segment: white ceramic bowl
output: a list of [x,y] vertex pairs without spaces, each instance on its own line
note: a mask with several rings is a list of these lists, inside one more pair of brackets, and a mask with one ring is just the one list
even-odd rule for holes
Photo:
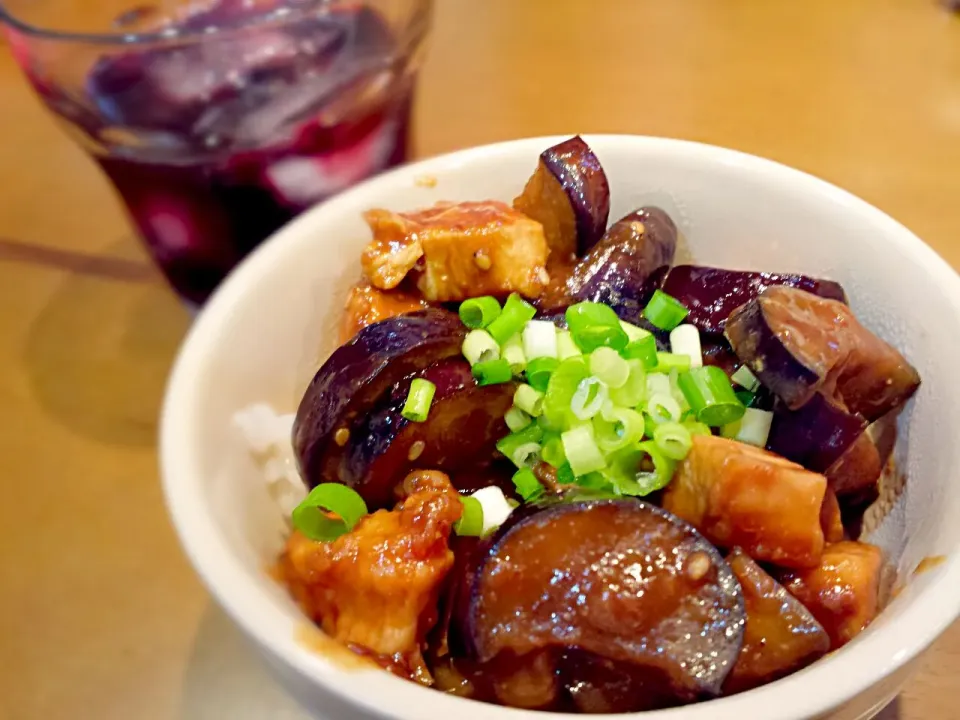
[[[903,421],[898,456],[909,477],[906,491],[873,539],[886,548],[906,578],[924,556],[946,554],[946,562],[912,579],[870,629],[843,650],[790,677],[745,694],[688,707],[644,714],[644,720],[783,720],[869,718],[893,697],[919,655],[960,612],[960,441],[960,387],[955,370],[960,353],[960,281],[953,271],[911,232],[871,205],[825,182],[782,165],[729,150],[680,141],[630,136],[587,136],[609,177],[612,194],[611,220],[643,204],[660,204],[674,215],[698,262],[726,267],[809,273],[842,281],[864,323],[902,350],[921,372],[924,384]],[[285,526],[230,422],[231,414],[249,403],[267,401],[286,413],[294,410],[305,386],[332,344],[346,289],[359,277],[359,253],[369,237],[360,212],[374,206],[411,210],[438,200],[513,199],[535,166],[539,152],[563,138],[536,138],[472,149],[420,162],[378,177],[306,213],[267,242],[236,270],[197,318],[172,372],[162,419],[161,459],[167,503],[184,547],[212,594],[260,649],[281,680],[299,700],[325,717],[375,716],[420,720],[543,720],[545,714],[495,707],[428,690],[380,671],[348,669],[302,641],[305,617],[266,572],[281,545]],[[433,188],[416,181],[425,176],[437,179]]]

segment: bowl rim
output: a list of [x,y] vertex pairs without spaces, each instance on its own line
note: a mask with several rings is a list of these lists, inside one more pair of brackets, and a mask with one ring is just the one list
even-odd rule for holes
[[[209,518],[197,459],[200,455],[195,407],[201,373],[238,301],[285,256],[285,246],[329,217],[338,215],[355,204],[368,207],[389,197],[392,188],[407,185],[418,177],[467,171],[476,160],[529,154],[531,165],[544,149],[571,136],[560,135],[525,138],[475,147],[413,162],[364,182],[301,215],[262,244],[226,279],[197,317],[179,351],[168,382],[161,415],[159,450],[163,490],[168,511],[186,554],[208,590],[238,626],[266,650],[315,685],[374,715],[415,720],[486,720],[493,715],[512,720],[575,719],[583,715],[548,713],[495,706],[434,691],[378,670],[343,670],[295,638],[289,617],[232,552]],[[896,625],[865,634],[839,652],[781,680],[741,694],[692,705],[643,713],[644,720],[739,720],[762,708],[765,720],[796,720],[818,717],[868,690],[918,656],[960,615],[960,595],[952,591],[960,584],[960,553],[951,553],[915,594]],[[638,151],[664,150],[797,186],[801,191],[839,205],[884,229],[883,242],[897,245],[942,288],[960,325],[960,278],[940,256],[903,225],[857,196],[813,175],[768,159],[730,149],[684,140],[634,135],[584,134],[584,139],[599,152],[629,146]],[[605,716],[611,718],[638,718],[638,713]]]

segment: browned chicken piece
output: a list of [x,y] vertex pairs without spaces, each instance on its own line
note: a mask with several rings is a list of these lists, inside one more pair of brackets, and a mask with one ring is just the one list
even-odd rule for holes
[[820,515],[826,488],[826,479],[776,455],[743,443],[714,436],[695,436],[689,454],[678,466],[676,474],[664,493],[663,507],[694,525],[712,542],[722,548],[740,547],[756,560],[796,568],[816,567],[824,548],[824,537],[820,522]]
[[316,542],[295,531],[289,538],[281,565],[286,580],[302,608],[327,634],[353,649],[376,656],[385,666],[426,684],[433,682],[421,656],[421,642],[437,619],[438,595],[443,581],[455,561],[447,542],[453,523],[461,516],[462,504],[447,476],[434,470],[412,473],[403,483],[409,494],[393,511],[381,510],[362,518],[353,530],[330,542]]
[[386,319],[429,307],[428,303],[416,295],[398,290],[384,291],[371,286],[367,283],[361,283],[351,289],[347,299],[339,333],[339,341],[341,345],[353,338],[363,328]]
[[412,271],[421,294],[427,301],[458,301],[481,295],[504,295],[515,292],[530,298],[539,297],[549,280],[545,268],[548,252],[542,225],[500,201],[454,203],[444,202],[427,209],[406,213],[377,209],[365,212],[365,218],[373,233],[373,239],[364,251],[361,261],[364,272],[375,287],[382,289],[393,289]]
[[840,505],[836,494],[828,487],[826,491],[821,509],[821,525],[826,543],[836,543],[844,540],[844,530]]
[[824,629],[807,609],[739,548],[727,556],[727,561],[740,583],[744,598],[746,617],[743,645],[735,665],[724,684],[724,695],[741,692],[781,678],[810,664],[826,654],[830,647],[830,640]]
[[788,591],[803,603],[824,627],[831,639],[831,649],[837,649],[851,640],[869,625],[879,612],[879,600],[883,561],[882,551],[875,546],[860,542],[846,541],[827,546],[817,568],[803,571],[787,571],[780,574],[780,581]]

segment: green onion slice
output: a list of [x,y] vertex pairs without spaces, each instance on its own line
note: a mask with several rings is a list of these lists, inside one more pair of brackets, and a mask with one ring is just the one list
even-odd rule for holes
[[543,402],[544,394],[528,384],[519,384],[514,395],[514,405],[527,414],[532,417],[537,417],[541,415],[543,408]]
[[521,335],[516,334],[504,343],[500,352],[501,357],[509,363],[514,376],[518,376],[526,369],[527,359],[522,346]]
[[553,433],[545,433],[541,451],[541,457],[544,462],[558,470],[566,461],[566,457],[559,434]]
[[621,387],[627,382],[630,372],[630,364],[615,350],[608,347],[600,347],[593,351],[589,356],[588,360],[590,372],[604,383],[609,389],[616,389]]
[[557,470],[557,480],[560,485],[567,485],[574,484],[577,479],[569,463],[570,462],[564,462]]
[[501,313],[500,303],[491,295],[466,300],[459,306],[459,316],[464,325],[470,328],[487,328]]
[[514,335],[522,331],[527,322],[533,319],[536,313],[534,306],[525,301],[517,293],[512,293],[507,299],[499,316],[491,322],[487,329],[489,333],[499,344],[503,344]]
[[525,355],[530,360],[541,357],[556,358],[558,353],[557,344],[557,328],[552,322],[545,320],[529,320],[522,331],[522,342]]
[[596,443],[592,424],[583,424],[561,434],[561,438],[565,454],[573,472],[578,476],[603,469],[606,465],[606,460]]
[[559,330],[557,333],[557,356],[558,360],[562,361],[571,357],[577,357],[582,355],[582,351],[577,346],[569,330]]
[[500,359],[478,362],[472,366],[472,372],[479,386],[484,386],[509,382],[514,377],[509,362],[501,357]]
[[646,406],[646,411],[653,421],[658,425],[669,421],[678,422],[682,415],[682,409],[676,399],[670,394],[657,392],[651,395],[648,400]]
[[543,494],[544,488],[532,471],[529,468],[525,467],[520,469],[513,475],[512,480],[518,493],[526,503]]
[[480,362],[484,362],[500,358],[500,347],[490,334],[486,330],[476,329],[467,333],[461,348],[462,353],[468,362],[472,365]]
[[612,480],[615,488],[621,495],[645,496],[666,486],[673,477],[676,465],[660,451],[654,442],[647,441],[613,454],[609,457],[610,465],[608,475]]
[[552,428],[559,430],[567,428],[570,412],[570,404],[580,382],[588,376],[587,365],[581,357],[567,359],[560,363],[550,375],[543,402],[543,417]]
[[482,503],[474,497],[460,497],[463,507],[461,518],[454,523],[453,528],[456,534],[460,536],[478,537],[482,536],[484,520]]
[[[292,512],[292,522],[294,527],[305,536],[316,541],[331,541],[353,529],[359,520],[369,512],[363,499],[355,490],[338,483],[323,483],[313,488],[307,496]],[[326,513],[332,513],[338,517],[331,517]]]
[[589,420],[599,413],[604,404],[608,401],[609,393],[605,384],[596,377],[591,376],[582,380],[578,385],[571,400],[570,407],[571,411],[575,417],[581,420]]
[[744,414],[745,408],[734,392],[729,379],[723,370],[715,366],[705,366],[693,369],[679,376],[678,383],[691,408],[696,414],[698,420],[712,427],[720,427],[740,419]]
[[691,360],[690,355],[659,352],[656,353],[657,363],[653,371],[669,374],[672,371],[685,372],[691,368]]
[[620,321],[615,312],[609,306],[593,302],[581,302],[568,307],[565,313],[567,324],[577,346],[584,352],[591,352],[597,348],[605,346],[620,350],[627,346],[628,340],[627,334],[620,325]]
[[691,436],[695,436],[699,435],[706,436],[712,435],[712,432],[709,426],[696,420],[685,420],[682,424],[687,429]]
[[599,417],[595,417],[593,421],[597,445],[604,452],[609,454],[640,441],[644,435],[645,427],[645,422],[641,413],[628,408],[612,406],[604,409]]
[[646,373],[643,364],[640,360],[626,360],[629,368],[629,377],[624,385],[610,391],[610,398],[615,405],[632,408],[639,406],[644,400],[646,396]]
[[747,365],[742,365],[731,375],[731,380],[745,390],[755,393],[759,388],[761,383]]
[[504,416],[505,423],[511,432],[518,432],[531,424],[532,418],[522,410],[514,406],[507,410]]
[[667,458],[678,461],[684,459],[692,447],[692,437],[688,428],[678,422],[667,422],[659,425],[655,430],[653,438],[656,446]]
[[636,359],[641,361],[646,369],[651,369],[656,367],[657,363],[657,346],[655,337],[652,335],[648,335],[640,339],[630,341],[622,352],[623,356],[628,359]]
[[659,329],[668,331],[672,330],[680,324],[689,313],[688,309],[681,303],[671,296],[658,289],[654,293],[642,314],[649,322]]
[[558,366],[559,362],[556,358],[548,357],[539,357],[528,361],[526,372],[526,379],[530,386],[540,392],[546,392],[551,375]]
[[422,378],[415,378],[412,382],[404,405],[401,411],[403,417],[413,422],[424,422],[427,418],[432,401],[436,391],[435,383]]
[[540,457],[540,443],[543,437],[543,429],[537,424],[533,423],[518,432],[514,432],[498,441],[496,445],[497,449],[519,467],[535,462],[534,456]]

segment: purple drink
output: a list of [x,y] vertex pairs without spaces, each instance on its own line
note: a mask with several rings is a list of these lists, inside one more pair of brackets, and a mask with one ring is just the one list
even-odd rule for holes
[[44,102],[76,131],[119,191],[151,252],[175,290],[189,303],[201,305],[227,273],[255,246],[305,208],[373,174],[405,161],[416,57],[426,29],[426,11],[418,27],[401,34],[392,29],[381,14],[366,5],[318,2],[309,12],[272,2],[267,5],[246,0],[224,0],[154,28],[153,43],[119,46],[91,57],[78,93],[66,87],[34,53],[33,40],[8,31],[15,52]]

